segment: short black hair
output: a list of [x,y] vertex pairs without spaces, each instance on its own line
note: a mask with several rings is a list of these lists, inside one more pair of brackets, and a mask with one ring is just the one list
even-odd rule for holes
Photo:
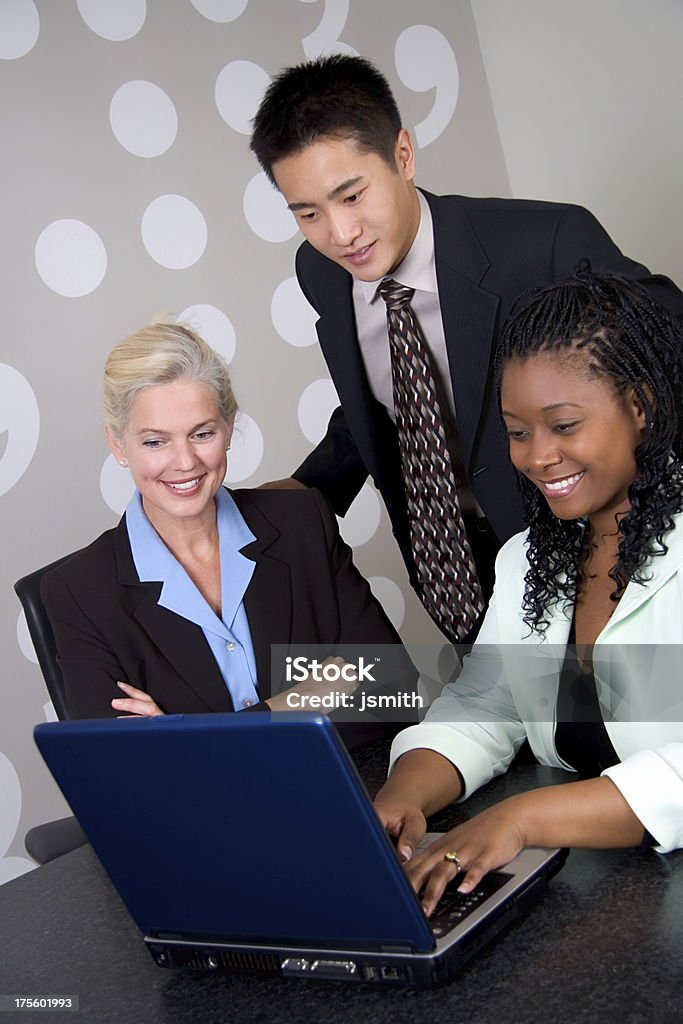
[[[629,488],[630,511],[615,524],[619,537],[618,561],[609,573],[615,584],[612,599],[618,601],[630,581],[646,581],[650,559],[667,551],[665,536],[674,526],[674,516],[683,510],[683,327],[641,284],[619,275],[593,271],[588,261],[583,259],[570,279],[525,293],[517,302],[505,324],[495,358],[498,395],[506,363],[546,353],[569,359],[582,355],[586,374],[607,380],[619,395],[632,388],[645,413],[645,430],[634,454],[639,475]],[[527,550],[529,565],[525,581],[524,620],[531,629],[543,633],[548,623],[548,611],[557,600],[570,607],[575,601],[590,538],[586,522],[557,519],[537,487],[521,473],[517,473],[529,530]]]
[[362,151],[378,153],[393,169],[396,140],[402,126],[400,114],[387,80],[372,63],[362,57],[334,54],[284,69],[270,84],[255,115],[250,147],[270,181],[275,184],[272,169],[274,163],[301,150],[321,138],[352,138]]

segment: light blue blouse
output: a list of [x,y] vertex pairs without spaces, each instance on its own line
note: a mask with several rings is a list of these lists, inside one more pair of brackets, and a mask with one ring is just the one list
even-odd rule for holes
[[256,662],[243,599],[255,568],[255,563],[242,554],[240,549],[256,539],[241,515],[232,497],[226,489],[220,488],[216,496],[220,562],[222,619],[215,614],[184,569],[165,545],[143,511],[140,492],[136,491],[126,509],[126,525],[134,563],[141,582],[163,581],[158,604],[201,627],[231,696],[235,709],[239,710],[258,702]]

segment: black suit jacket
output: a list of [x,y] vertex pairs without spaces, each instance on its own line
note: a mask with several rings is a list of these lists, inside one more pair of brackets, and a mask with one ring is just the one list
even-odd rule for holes
[[[200,627],[157,604],[162,583],[140,582],[133,561],[124,517],[116,528],[107,532],[44,578],[41,591],[55,635],[65,685],[67,707],[72,718],[112,717],[111,698],[122,695],[115,682],[126,681],[148,691],[166,713],[202,713],[234,710],[229,693]],[[254,649],[260,695],[263,701],[271,692],[271,645],[318,645],[321,658],[334,651],[338,645],[392,644],[392,654],[404,671],[403,682],[414,683],[416,675],[390,622],[352,562],[351,551],[339,535],[336,522],[325,499],[316,491],[238,490],[231,493],[256,540],[241,550],[257,563],[244,599]],[[254,708],[268,710],[261,703]]]
[[[518,200],[439,197],[425,193],[433,218],[437,281],[464,465],[473,492],[501,543],[524,526],[518,485],[509,459],[493,390],[492,359],[500,329],[515,299],[527,289],[570,276],[580,259],[588,256],[594,268],[624,274],[645,283],[673,312],[683,316],[683,296],[666,277],[652,277],[646,268],[624,257],[594,217],[585,209],[570,205]],[[383,498],[412,580],[413,568],[396,430],[384,408],[372,396],[359,349],[352,299],[352,276],[304,242],[297,253],[296,268],[300,287],[321,318],[317,322],[318,339],[342,404],[331,417],[327,435],[293,475],[301,482],[324,491],[337,513],[343,516],[369,473]]]

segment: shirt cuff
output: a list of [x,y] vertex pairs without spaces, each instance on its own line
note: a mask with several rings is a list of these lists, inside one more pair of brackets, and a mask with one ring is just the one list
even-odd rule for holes
[[638,819],[659,844],[656,848],[658,852],[665,853],[683,847],[683,743],[672,743],[656,750],[642,750],[604,771],[602,775],[610,778],[620,791]]

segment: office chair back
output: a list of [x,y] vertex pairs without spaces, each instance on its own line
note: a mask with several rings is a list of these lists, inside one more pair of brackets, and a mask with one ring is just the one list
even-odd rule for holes
[[41,582],[44,575],[59,566],[78,552],[72,552],[21,578],[13,585],[24,611],[28,629],[45,682],[57,716],[62,721],[70,718],[66,705],[64,680],[57,658],[57,651],[53,631],[44,605],[40,593]]
[[[78,552],[73,552],[19,579],[13,586],[25,613],[27,625],[44,679],[57,716],[62,721],[70,717],[66,706],[64,680],[57,657],[57,649],[52,628],[40,594],[40,584],[45,573],[57,567]],[[38,864],[44,864],[85,844],[87,840],[76,819],[72,816],[34,826],[25,835],[25,846],[28,852]]]

